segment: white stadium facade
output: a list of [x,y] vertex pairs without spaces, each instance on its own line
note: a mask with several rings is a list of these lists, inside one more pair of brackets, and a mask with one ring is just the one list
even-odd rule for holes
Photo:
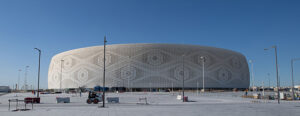
[[[144,88],[181,88],[184,79],[185,88],[202,88],[203,80],[203,57],[205,58],[204,67],[204,80],[205,88],[217,88],[221,89],[236,88],[249,88],[249,69],[245,56],[237,52],[229,50],[218,48],[193,45],[171,44],[118,44],[114,45],[106,45],[106,72],[106,87]],[[49,67],[48,78],[48,88],[51,89],[84,87],[91,88],[95,86],[102,86],[104,62],[103,64],[104,46],[95,46],[93,47],[81,48],[68,51],[55,55],[52,59]]]

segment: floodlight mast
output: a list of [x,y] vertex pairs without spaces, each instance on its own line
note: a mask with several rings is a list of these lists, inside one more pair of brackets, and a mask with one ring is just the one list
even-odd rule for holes
[[[278,64],[277,51],[277,46],[275,45],[270,48],[273,48],[275,49],[275,53],[276,67],[276,72],[277,86],[277,93],[278,95],[277,94],[278,100],[278,104],[280,104],[280,95],[279,91],[280,89],[280,85],[278,73]],[[265,48],[264,50],[269,50],[269,48]]]

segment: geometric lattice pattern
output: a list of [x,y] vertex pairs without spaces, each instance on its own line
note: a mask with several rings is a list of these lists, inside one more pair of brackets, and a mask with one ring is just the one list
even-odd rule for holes
[[[228,50],[218,48],[193,45],[167,44],[118,44],[116,45],[106,45],[106,86],[111,87],[151,88],[159,88],[182,87],[182,80],[185,79],[185,87],[191,88],[202,87],[202,57],[205,57],[205,88],[249,88],[249,70],[246,58],[242,54]],[[98,85],[102,86],[103,66],[103,46],[98,46],[94,47],[90,47],[77,49],[58,54],[52,58],[49,68],[48,77],[48,89],[59,89],[62,82],[62,88],[77,88],[81,86],[92,87]],[[65,60],[62,63],[61,60]]]

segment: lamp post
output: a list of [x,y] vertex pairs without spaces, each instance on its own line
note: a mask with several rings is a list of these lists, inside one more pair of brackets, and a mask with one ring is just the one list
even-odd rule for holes
[[264,81],[262,81],[262,90],[263,88],[262,96],[264,97],[265,94],[264,89]]
[[199,84],[197,79],[197,97],[199,93]]
[[199,57],[201,58],[202,62],[202,72],[203,76],[202,74],[203,80],[202,78],[203,84],[203,92],[205,92],[205,77],[204,79],[205,73],[204,72],[205,64],[204,64],[206,59],[205,58],[204,56]]
[[[127,79],[129,80],[127,80],[128,82],[128,92],[132,92],[130,86],[130,76],[131,78],[130,74]],[[131,58],[132,57],[128,56],[129,60],[129,68],[128,66],[130,72],[131,68]]]
[[271,88],[270,79],[270,73],[268,73],[268,86],[269,84],[268,88],[270,89]]
[[26,93],[27,90],[27,75],[29,66],[26,66],[25,69],[24,83],[24,89]]
[[20,80],[20,72],[23,70],[19,69],[18,72],[19,72],[18,75],[18,83],[17,88],[19,92]]
[[182,75],[183,73],[182,79],[183,80],[182,83],[183,81],[182,86],[182,98],[183,102],[185,102],[184,99],[184,83],[185,79],[183,78],[185,78],[185,74],[184,73],[185,73],[184,68],[184,59],[185,55],[181,56],[183,57],[183,71]]
[[[276,75],[277,79],[276,77],[277,81],[277,91],[278,97],[277,95],[278,99],[278,104],[280,104],[280,92],[279,94],[280,86],[278,72],[278,64],[277,51],[277,46],[273,45],[275,46],[270,47],[275,49],[275,53],[276,67]],[[269,48],[265,48],[264,50],[269,50]]]
[[[252,85],[253,93],[254,91],[254,87],[253,89],[254,85],[254,75],[253,71],[254,73],[253,68],[253,61],[251,60],[249,60],[249,62],[251,65],[251,73]],[[250,87],[250,89],[249,92],[251,89]]]
[[171,87],[172,85],[172,93],[173,95],[173,90],[174,86],[173,85],[173,81]]
[[39,97],[39,88],[40,74],[40,66],[41,54],[41,50],[37,48],[33,48],[37,50],[38,50],[39,54],[39,60],[38,73],[38,81],[37,94],[38,99]]
[[293,71],[293,65],[294,61],[300,60],[300,58],[294,58],[296,59],[292,59],[291,62],[291,70],[292,84],[292,96],[294,101],[295,99],[294,86],[294,79],[293,74],[294,76]]
[[149,92],[152,92],[152,83],[150,81],[149,86],[150,84],[150,88]]
[[63,68],[63,64],[64,60],[61,60],[61,72],[60,85],[60,92],[62,92],[62,81],[63,73],[62,72]]
[[103,106],[101,107],[105,107],[105,69],[106,55],[106,45],[107,41],[106,40],[106,36],[104,36],[104,51],[103,58],[104,56],[103,61],[103,67],[104,65],[103,70],[103,98],[102,96]]

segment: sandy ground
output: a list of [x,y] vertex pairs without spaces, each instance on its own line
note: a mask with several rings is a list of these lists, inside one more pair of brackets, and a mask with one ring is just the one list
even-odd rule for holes
[[[113,97],[120,97],[120,103],[116,104],[111,104],[107,103],[107,108],[99,108],[97,107],[103,104],[86,104],[87,94],[83,94],[81,98],[78,94],[53,94],[41,95],[41,104],[34,104],[33,110],[12,112],[8,110],[8,99],[22,99],[25,97],[31,97],[34,95],[30,93],[13,93],[0,96],[0,116],[70,116],[68,115],[77,116],[152,116],[299,116],[300,112],[300,101],[282,101],[280,105],[274,100],[258,100],[239,97],[244,94],[241,92],[230,92],[208,93],[199,93],[198,95],[195,93],[186,93],[190,100],[195,102],[184,102],[176,99],[178,93],[142,92],[133,92],[131,93],[109,93],[106,95]],[[56,97],[70,97],[72,103],[56,103]],[[143,97],[146,97],[148,101],[149,105],[138,104],[140,103],[145,103],[138,100]],[[11,109],[15,109],[15,103],[12,103]],[[24,104],[22,103],[19,108],[24,108]],[[28,108],[31,108],[30,104]]]

